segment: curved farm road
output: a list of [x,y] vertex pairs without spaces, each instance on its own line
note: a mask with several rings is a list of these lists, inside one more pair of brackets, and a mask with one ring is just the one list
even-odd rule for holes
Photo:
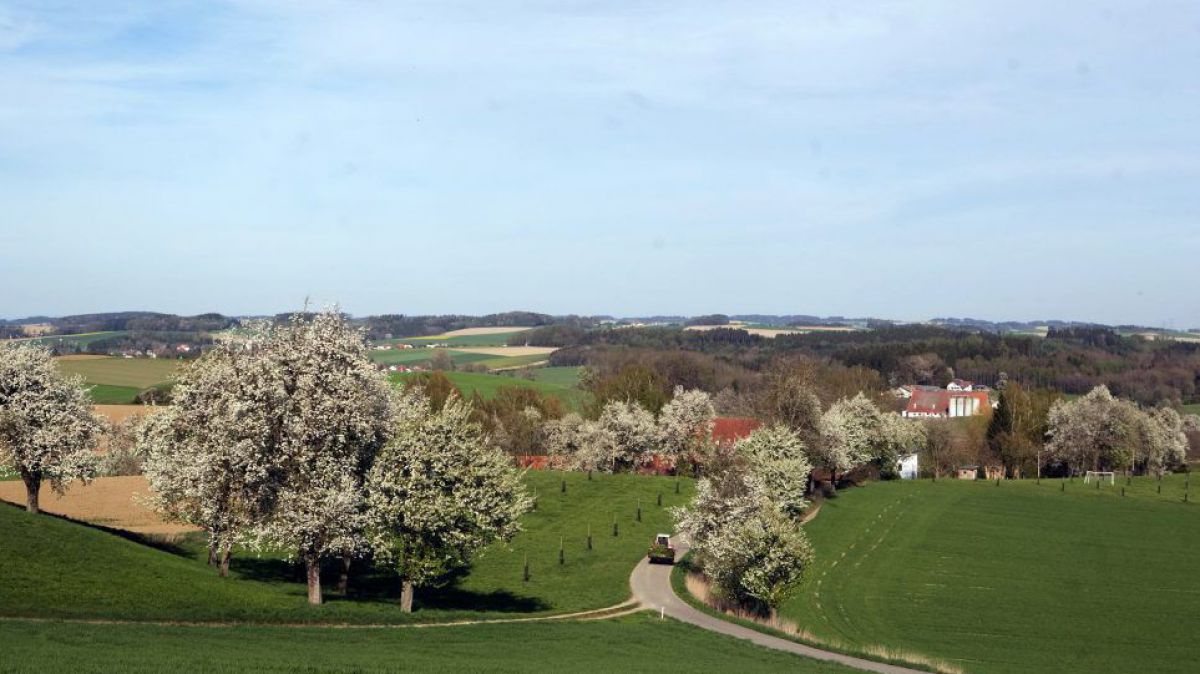
[[[748,640],[758,645],[815,659],[833,662],[860,670],[885,674],[925,674],[916,670],[824,650],[766,634],[707,614],[689,605],[676,595],[671,585],[671,571],[673,567],[668,565],[651,565],[647,559],[642,559],[632,574],[630,580],[633,595],[644,607],[657,610],[675,619],[713,632]],[[688,552],[686,543],[677,543],[677,553],[680,557]]]

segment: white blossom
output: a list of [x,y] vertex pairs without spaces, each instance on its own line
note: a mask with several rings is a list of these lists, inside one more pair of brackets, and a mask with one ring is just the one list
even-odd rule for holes
[[606,468],[614,472],[624,468],[633,468],[648,464],[661,446],[661,437],[654,415],[637,403],[614,400],[605,405],[597,422],[598,432],[596,449],[604,453],[606,460]]
[[367,494],[371,545],[377,558],[395,566],[403,582],[403,610],[411,611],[413,587],[429,582],[454,567],[467,563],[470,557],[492,541],[507,540],[519,530],[519,518],[531,504],[524,491],[518,471],[513,470],[508,455],[488,443],[479,425],[470,420],[471,407],[453,395],[440,410],[401,421],[392,440],[381,450],[367,477]]
[[715,414],[715,409],[711,398],[708,393],[698,389],[686,390],[678,385],[671,400],[661,410],[658,420],[663,451],[674,467],[681,457],[694,465],[700,462],[711,445]]
[[807,505],[804,497],[812,467],[805,452],[806,448],[798,433],[783,425],[771,425],[759,428],[735,444],[735,450],[748,459],[752,471],[760,476],[771,498],[783,513],[792,518],[797,518]]
[[70,481],[77,479],[88,481],[95,475],[96,463],[92,450],[103,426],[92,410],[92,405],[81,378],[64,376],[57,368],[48,350],[40,347],[13,343],[0,343],[0,468],[10,468],[20,474],[27,490],[27,510],[37,513],[40,485],[47,480],[55,491],[62,493]]

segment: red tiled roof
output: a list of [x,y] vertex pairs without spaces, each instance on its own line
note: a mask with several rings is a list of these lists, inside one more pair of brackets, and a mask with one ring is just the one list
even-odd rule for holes
[[987,392],[981,391],[962,392],[941,390],[918,390],[914,391],[906,406],[906,412],[922,414],[949,414],[950,402],[953,397],[968,397],[977,399],[981,410],[990,406],[990,401]]
[[722,418],[715,418],[712,436],[713,440],[720,444],[729,444],[748,436],[762,424],[758,420],[751,418],[736,418],[730,417]]

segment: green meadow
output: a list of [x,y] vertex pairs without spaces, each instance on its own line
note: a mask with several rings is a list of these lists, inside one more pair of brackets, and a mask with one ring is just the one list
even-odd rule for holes
[[507,346],[509,338],[524,331],[522,330],[515,330],[511,331],[490,334],[460,335],[445,337],[411,338],[392,340],[417,345],[424,345],[432,343],[441,344],[451,347],[478,347]]
[[280,627],[218,627],[0,622],[0,643],[4,644],[0,665],[1,672],[62,672],[73,674],[120,672],[334,672],[357,673],[424,672],[554,673],[567,672],[662,672],[665,660],[678,671],[753,674],[786,671],[801,674],[847,674],[853,670],[767,649],[644,613],[619,618],[584,622],[564,621],[529,624],[489,624],[428,629],[335,629]]
[[[484,399],[494,398],[503,387],[518,387],[533,388],[543,394],[560,399],[566,408],[572,410],[581,408],[588,394],[576,388],[551,380],[527,379],[514,375],[509,375],[447,371],[443,372],[465,397],[472,397],[476,392]],[[419,374],[415,373],[394,373],[389,376],[394,383],[401,383]]]
[[783,606],[780,613],[825,642],[854,650],[879,645],[938,658],[969,672],[1193,672],[1200,669],[1200,647],[1193,632],[1200,604],[1195,575],[1200,557],[1200,508],[1182,500],[1187,481],[1185,474],[1165,477],[1160,495],[1157,481],[1146,477],[1099,487],[1076,481],[961,482],[954,480],[874,483],[845,491],[825,504],[807,528],[818,555],[798,596]]
[[29,343],[39,344],[47,346],[64,345],[73,345],[81,347],[85,347],[97,341],[127,335],[130,331],[104,331],[100,332],[82,333],[70,335],[57,335],[27,339]]
[[491,355],[465,352],[448,349],[436,349],[416,348],[409,350],[370,350],[370,359],[374,362],[389,365],[427,365],[435,355],[438,351],[448,354],[454,364],[459,365],[497,359]]
[[522,518],[523,531],[510,542],[489,547],[469,568],[446,579],[438,586],[417,589],[415,613],[403,614],[398,607],[399,586],[393,574],[361,564],[354,569],[348,597],[332,592],[336,568],[325,577],[327,602],[318,608],[306,605],[302,570],[282,555],[235,551],[229,579],[221,579],[205,562],[205,543],[200,533],[168,543],[124,535],[46,515],[34,516],[13,505],[0,504],[0,541],[21,541],[3,548],[5,582],[0,584],[0,617],[61,618],[147,621],[382,624],[495,618],[577,612],[620,604],[629,597],[628,575],[643,556],[654,533],[671,528],[669,507],[685,503],[692,493],[692,482],[672,478],[616,475],[529,471],[524,475],[529,492],[536,495],[537,507]]

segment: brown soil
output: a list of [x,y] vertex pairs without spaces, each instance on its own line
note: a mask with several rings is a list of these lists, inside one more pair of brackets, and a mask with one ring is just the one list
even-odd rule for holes
[[497,356],[498,357],[510,357],[534,355],[547,355],[557,350],[553,347],[511,346],[509,347],[454,347],[450,350],[463,352]]
[[[43,484],[39,497],[41,509],[47,512],[99,525],[138,533],[171,535],[199,530],[195,527],[165,522],[152,510],[139,502],[138,497],[148,492],[148,482],[141,476],[99,478],[86,486],[78,482],[72,483],[64,495],[60,496],[51,489],[48,484]],[[0,499],[24,506],[26,497],[25,489],[21,480],[0,481]]]

